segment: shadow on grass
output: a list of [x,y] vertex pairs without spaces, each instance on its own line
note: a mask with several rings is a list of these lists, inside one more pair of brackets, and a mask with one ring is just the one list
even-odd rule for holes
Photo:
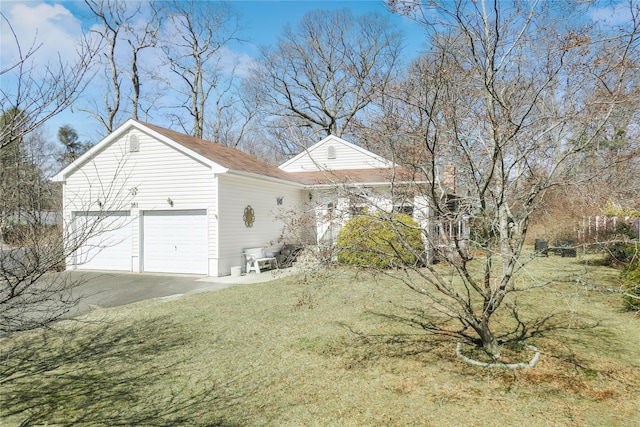
[[[364,362],[374,360],[380,357],[401,358],[428,356],[433,359],[450,361],[456,359],[455,348],[458,341],[474,342],[472,332],[461,327],[459,322],[451,318],[440,318],[432,315],[420,308],[396,306],[393,313],[389,313],[369,311],[368,313],[384,325],[379,330],[399,331],[403,332],[376,333],[359,331],[344,322],[340,325],[352,334],[352,338],[348,344],[351,348],[351,354],[357,355],[357,361]],[[569,328],[571,312],[561,312],[527,322],[527,329],[523,332],[521,323],[498,337],[506,342],[527,342],[548,339],[560,341],[567,345],[570,341],[575,344],[582,343],[586,348],[593,340],[603,344],[603,331],[598,321],[581,321],[573,320]],[[572,358],[573,365],[578,366],[578,357],[574,354]],[[587,369],[583,360],[580,367]],[[540,348],[544,354],[544,348]]]
[[[406,330],[402,332],[381,325],[380,332],[361,331],[346,323],[341,322],[340,326],[349,332],[351,337],[344,342],[335,345],[344,346],[343,351],[334,348],[334,353],[348,353],[350,361],[349,366],[365,365],[381,358],[414,358],[418,359],[428,357],[432,359],[442,360],[451,359],[451,355],[455,357],[455,344],[456,340],[449,336],[443,335],[425,334],[423,330],[414,332]],[[386,325],[413,323],[412,326],[417,326],[410,318],[392,314],[376,312],[367,312]]]
[[1,342],[0,385],[0,419],[20,425],[89,425],[122,426],[143,425],[164,426],[185,425],[228,426],[237,425],[226,421],[219,414],[239,404],[248,391],[244,391],[237,378],[233,384],[211,381],[207,384],[195,384],[178,375],[182,364],[189,361],[162,356],[169,352],[180,354],[180,346],[188,345],[184,332],[167,317],[127,324],[105,324],[76,326],[55,331],[33,333]]

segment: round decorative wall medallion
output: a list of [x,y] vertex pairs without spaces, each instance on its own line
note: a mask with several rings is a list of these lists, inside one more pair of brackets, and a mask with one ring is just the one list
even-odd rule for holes
[[253,226],[255,219],[255,214],[253,208],[249,205],[244,209],[244,213],[243,217],[246,227],[250,228]]

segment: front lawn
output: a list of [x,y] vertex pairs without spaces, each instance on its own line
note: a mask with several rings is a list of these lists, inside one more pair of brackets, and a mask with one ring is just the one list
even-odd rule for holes
[[[529,270],[539,275],[561,273],[566,280],[518,297],[524,309],[535,313],[558,312],[554,330],[532,342],[543,353],[536,368],[523,370],[487,369],[468,365],[455,357],[455,341],[427,336],[411,321],[422,307],[420,298],[395,282],[342,270],[325,270],[323,276],[289,277],[262,284],[248,285],[179,298],[153,300],[116,309],[97,310],[80,322],[64,322],[51,331],[22,334],[0,342],[0,425],[171,426],[420,426],[636,426],[640,417],[640,318],[624,310],[621,296],[599,291],[600,286],[619,287],[617,271],[603,267],[590,267],[585,275],[584,259],[552,257],[536,260]],[[584,286],[585,281],[597,286]]]

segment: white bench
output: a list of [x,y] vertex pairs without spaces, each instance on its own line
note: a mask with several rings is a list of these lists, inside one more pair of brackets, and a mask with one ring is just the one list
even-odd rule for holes
[[263,248],[248,248],[244,250],[244,254],[246,265],[246,272],[249,273],[253,271],[260,273],[262,269],[268,268],[271,269],[276,267],[276,257],[270,255],[265,252]]

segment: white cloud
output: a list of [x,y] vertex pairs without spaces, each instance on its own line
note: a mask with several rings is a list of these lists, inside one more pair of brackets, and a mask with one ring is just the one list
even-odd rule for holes
[[251,69],[255,61],[256,60],[247,54],[238,52],[226,46],[224,46],[219,50],[218,55],[220,60],[219,63],[220,68],[223,74],[228,75],[234,75],[241,78],[248,78],[251,74]]
[[[76,50],[82,35],[82,23],[67,8],[58,4],[52,5],[43,3],[27,2],[8,2],[3,4],[2,9],[4,16],[8,19],[19,42],[24,56],[31,46],[41,45],[34,58],[35,65],[41,65],[53,61],[57,61],[59,56],[63,62],[73,62],[77,56]],[[3,18],[0,28],[0,47],[2,54],[0,61],[2,69],[15,62],[18,56],[18,51],[15,39],[7,22]]]
[[622,2],[606,7],[594,8],[590,10],[590,17],[595,22],[600,22],[611,25],[621,25],[629,22],[631,16],[631,12],[629,8],[629,4],[626,2]]

